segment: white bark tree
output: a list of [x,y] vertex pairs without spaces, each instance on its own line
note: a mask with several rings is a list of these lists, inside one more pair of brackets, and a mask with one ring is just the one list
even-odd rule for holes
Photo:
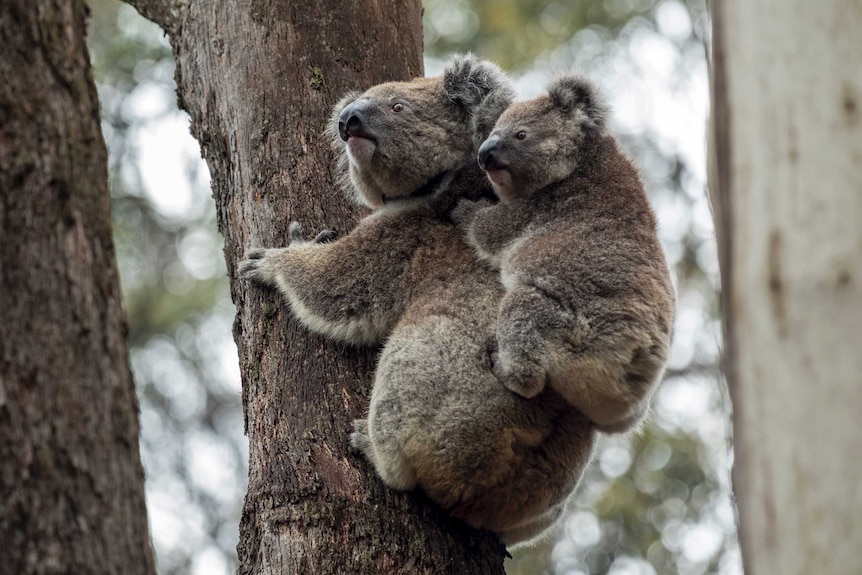
[[719,237],[727,340],[727,374],[734,406],[735,450],[734,484],[739,506],[741,541],[747,575],[848,575],[862,573],[862,478],[859,471],[862,460],[862,116],[862,2],[851,0],[726,0],[713,5],[713,126],[711,187]]

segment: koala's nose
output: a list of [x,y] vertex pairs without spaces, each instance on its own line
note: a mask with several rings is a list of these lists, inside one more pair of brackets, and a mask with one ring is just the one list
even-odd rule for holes
[[508,164],[501,159],[499,147],[499,138],[494,135],[485,141],[481,146],[478,152],[478,161],[480,168],[486,171],[491,170],[507,168]]
[[367,127],[368,116],[371,103],[369,99],[365,98],[361,98],[351,103],[345,107],[339,115],[338,124],[339,136],[343,141],[347,141],[350,136],[366,137],[370,137]]

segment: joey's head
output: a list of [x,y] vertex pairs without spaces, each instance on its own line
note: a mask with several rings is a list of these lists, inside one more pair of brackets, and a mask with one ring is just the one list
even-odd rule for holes
[[482,144],[478,153],[479,165],[486,173],[501,201],[506,202],[518,198],[528,197],[538,190],[563,179],[573,173],[589,145],[604,134],[607,109],[595,87],[584,78],[572,75],[559,77],[550,83],[547,94],[532,100],[512,104],[499,118],[490,135]]
[[473,162],[479,145],[487,136],[498,117],[512,100],[513,92],[509,81],[496,65],[468,55],[453,58],[446,66],[442,76],[379,84],[360,94],[349,94],[335,106],[329,127],[336,149],[340,152],[340,165],[346,189],[355,195],[358,201],[372,208],[380,208],[387,200],[430,194],[447,173]]

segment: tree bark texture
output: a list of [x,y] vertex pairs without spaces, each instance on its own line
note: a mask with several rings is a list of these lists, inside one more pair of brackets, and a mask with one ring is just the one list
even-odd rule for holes
[[299,220],[310,234],[329,227],[346,233],[361,214],[336,186],[335,157],[324,129],[334,104],[348,90],[361,90],[384,81],[403,80],[422,75],[421,7],[419,0],[324,1],[320,2],[243,0],[183,2],[140,0],[130,2],[169,32],[175,53],[180,104],[191,114],[192,129],[208,162],[237,315],[234,331],[240,354],[246,427],[250,445],[249,486],[240,527],[239,572],[245,574],[503,573],[500,549],[491,534],[475,532],[446,517],[416,494],[404,495],[385,488],[366,461],[348,452],[348,436],[353,419],[365,415],[376,349],[357,350],[328,342],[298,326],[276,292],[255,287],[237,278],[236,267],[248,246],[287,246],[289,222]]
[[734,408],[735,438],[734,484],[740,512],[742,548],[747,575],[846,575],[862,572],[862,484],[859,472],[862,443],[859,427],[862,410],[862,127],[862,48],[858,35],[862,22],[862,3],[837,0],[812,3],[805,0],[724,0],[713,5],[713,117],[714,125],[712,189],[717,211],[726,324],[728,377]]
[[53,0],[3,0],[0,9],[0,188],[0,431],[0,573],[12,575],[57,573],[92,574],[154,574],[144,499],[144,478],[139,454],[137,401],[129,366],[125,323],[110,225],[106,146],[100,131],[99,108],[85,41],[86,6],[82,3]]

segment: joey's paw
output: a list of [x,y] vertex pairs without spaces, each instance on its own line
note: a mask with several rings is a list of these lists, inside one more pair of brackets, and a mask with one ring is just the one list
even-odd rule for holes
[[301,224],[296,221],[292,221],[288,229],[289,235],[290,245],[309,244],[315,244],[328,243],[336,239],[337,235],[336,230],[332,229],[325,230],[320,232],[311,241],[306,241],[304,238]]
[[450,214],[452,221],[462,229],[466,228],[471,224],[479,210],[492,206],[494,204],[486,199],[482,199],[475,201],[463,199],[453,208]]
[[353,421],[353,431],[350,435],[350,446],[352,451],[363,454],[368,453],[371,449],[371,442],[368,427],[368,419],[358,419]]
[[492,359],[492,370],[494,374],[507,389],[525,398],[531,398],[536,396],[544,389],[546,381],[546,372],[538,366],[532,365],[528,362],[516,365],[501,360],[500,354],[493,354]]

